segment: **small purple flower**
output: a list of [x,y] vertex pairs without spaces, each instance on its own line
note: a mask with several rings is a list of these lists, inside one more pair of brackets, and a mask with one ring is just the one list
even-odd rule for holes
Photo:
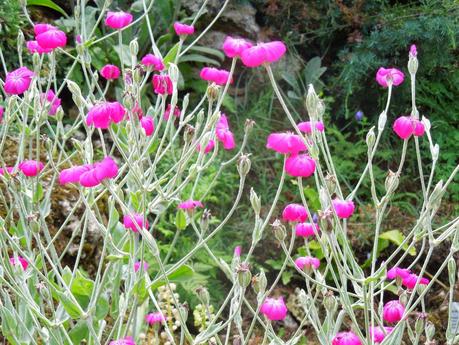
[[410,50],[409,54],[413,57],[416,57],[417,55],[417,48],[415,44],[413,44],[410,46]]
[[364,117],[364,113],[360,110],[356,112],[355,115],[355,119],[360,122],[363,118]]
[[319,219],[317,214],[315,212],[312,216],[313,222],[316,223],[317,223]]

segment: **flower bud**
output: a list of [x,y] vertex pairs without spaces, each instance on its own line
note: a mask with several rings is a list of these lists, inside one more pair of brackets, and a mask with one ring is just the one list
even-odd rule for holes
[[263,270],[252,278],[252,286],[254,290],[257,294],[264,294],[266,289],[267,283],[267,279],[265,274]]
[[423,313],[419,313],[418,316],[418,317],[415,322],[415,330],[416,334],[421,334],[424,332],[425,326],[425,321],[427,317],[427,314]]
[[133,80],[135,84],[139,85],[141,83],[142,77],[142,70],[139,68],[135,68],[133,74]]
[[428,321],[426,323],[425,331],[427,339],[428,340],[434,339],[433,338],[435,334],[435,326],[432,322]]
[[187,108],[189,104],[189,99],[190,95],[188,94],[186,94],[183,98],[182,105],[182,109],[181,113],[184,114],[186,113]]
[[179,70],[176,64],[171,63],[169,64],[168,73],[170,78],[173,83],[174,84],[176,85],[178,83],[180,74]]
[[18,55],[22,55],[22,53],[24,42],[24,35],[22,31],[23,30],[18,30],[17,41],[17,45]]
[[444,192],[443,189],[443,182],[441,179],[436,185],[430,196],[428,201],[431,206],[432,206],[438,202],[440,202]]
[[139,45],[137,39],[135,39],[131,41],[129,45],[130,52],[132,57],[137,57],[139,49]]
[[[399,301],[402,305],[406,306],[408,302],[409,298],[408,294],[404,291],[401,295],[400,294]],[[420,285],[419,283],[418,285]]]
[[366,143],[368,147],[368,154],[369,152],[369,155],[372,150],[376,139],[374,131],[374,127],[372,127],[369,131],[366,136]]
[[239,173],[241,177],[245,177],[248,173],[250,171],[251,165],[251,160],[249,159],[249,155],[242,154],[239,159],[237,168]]
[[213,101],[217,99],[219,95],[220,91],[220,87],[214,83],[213,83],[209,85],[207,89],[207,96],[209,101]]
[[383,111],[380,115],[378,119],[378,131],[381,132],[384,128],[387,121],[387,115],[385,111]]
[[210,296],[208,291],[205,287],[201,286],[196,289],[196,293],[201,303],[207,306],[210,302]]
[[306,108],[311,118],[315,117],[317,110],[318,98],[316,93],[312,84],[309,84],[308,88],[308,92],[306,98]]
[[188,319],[188,313],[189,309],[188,304],[185,303],[178,306],[179,313],[180,315],[182,320],[185,321]]
[[250,200],[252,207],[254,210],[255,214],[259,216],[261,208],[261,204],[260,199],[252,187],[250,190]]
[[437,161],[438,159],[439,153],[439,149],[440,149],[438,144],[435,144],[431,149],[431,153],[433,161]]
[[396,173],[392,172],[394,171],[389,170],[389,172],[386,178],[385,183],[385,188],[388,193],[389,193],[395,190],[398,186],[399,182],[399,178]]
[[330,194],[332,194],[335,192],[336,188],[336,178],[335,176],[330,174],[331,173],[327,173],[326,177],[325,175],[325,180],[326,186]]
[[454,286],[455,285],[456,273],[456,261],[452,256],[448,262],[448,274],[449,278],[450,286]]
[[250,264],[242,262],[236,269],[237,278],[240,286],[244,288],[246,288],[251,283],[252,277],[249,266],[249,265]]
[[40,70],[40,55],[36,52],[35,52],[32,57],[32,64],[33,62],[34,71],[37,72]]
[[411,75],[415,75],[418,69],[418,61],[417,57],[410,54],[408,64],[408,70]]
[[244,129],[245,135],[248,135],[253,128],[254,124],[255,126],[255,121],[254,121],[250,119],[246,119]]
[[336,310],[337,305],[337,301],[332,291],[327,291],[325,294],[323,302],[324,304],[325,309],[329,312],[334,312],[332,311]]
[[207,209],[205,209],[202,214],[200,222],[200,227],[203,235],[206,233],[209,227],[209,223],[211,216],[211,212]]
[[192,126],[188,124],[185,126],[184,135],[184,139],[185,143],[189,143],[191,142],[193,137],[194,137],[195,132],[195,128]]
[[277,219],[276,219],[271,226],[272,226],[274,233],[275,236],[278,241],[282,242],[285,240],[286,236],[286,230],[283,224]]

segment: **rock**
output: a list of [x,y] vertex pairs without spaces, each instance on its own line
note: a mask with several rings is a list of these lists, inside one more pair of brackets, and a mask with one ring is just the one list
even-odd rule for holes
[[[220,17],[212,29],[214,31],[219,31],[231,35],[249,37],[247,38],[256,39],[260,31],[260,28],[255,20],[256,11],[254,7],[248,3],[243,4],[232,1],[230,1]],[[207,4],[203,14],[198,23],[204,25],[210,23],[215,17],[221,9],[225,1],[221,0],[210,0]],[[182,4],[183,8],[191,15],[197,13],[205,0],[188,0]]]

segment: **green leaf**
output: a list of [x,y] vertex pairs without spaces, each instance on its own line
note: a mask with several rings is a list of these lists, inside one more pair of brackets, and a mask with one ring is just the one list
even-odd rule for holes
[[222,61],[226,58],[225,57],[224,53],[220,50],[213,48],[206,47],[202,46],[193,46],[188,50],[207,54],[210,55],[216,56],[220,61]]
[[78,319],[82,316],[81,309],[78,305],[73,302],[72,301],[66,294],[66,293],[59,291],[55,291],[58,301],[60,301],[64,309],[69,315],[72,319]]
[[110,305],[109,307],[108,297],[103,294],[98,297],[96,305],[96,310],[95,317],[96,315],[96,320],[103,320],[108,313],[109,311]]
[[198,54],[187,54],[187,55],[180,57],[178,62],[180,63],[187,62],[196,62],[213,65],[220,66],[220,62],[214,59]]
[[172,62],[174,62],[177,54],[178,53],[179,43],[176,43],[169,51],[163,60],[164,64],[167,65]]
[[186,216],[183,210],[178,210],[176,214],[176,217],[175,224],[178,230],[183,230],[186,228],[187,224]]
[[[405,239],[405,235],[399,230],[391,230],[381,234],[379,237],[380,239],[384,239],[389,241],[393,243],[398,246],[400,246],[404,240]],[[416,254],[416,249],[417,248],[413,247],[408,251],[411,256],[415,256]],[[404,250],[407,251],[409,246],[410,245],[406,244],[403,247]]]
[[84,338],[86,341],[89,337],[89,329],[86,321],[80,321],[74,326],[72,328],[69,333],[70,339],[72,340],[73,344],[79,344],[83,343]]
[[43,192],[43,187],[39,182],[36,187],[36,190],[33,196],[33,201],[34,203],[38,203],[43,197],[44,193]]
[[291,279],[293,276],[293,272],[289,271],[284,271],[282,274],[281,279],[282,277],[282,283],[283,285],[287,285],[291,280]]
[[[193,269],[189,266],[187,265],[183,265],[176,269],[175,271],[168,275],[168,280],[172,282],[181,282],[188,281],[192,277],[194,273]],[[164,280],[160,280],[149,287],[152,289],[157,289],[157,288],[166,284]],[[167,268],[166,266],[166,270],[167,272]]]
[[47,7],[56,11],[60,13],[66,17],[68,17],[67,13],[59,6],[54,2],[51,0],[27,0],[27,6],[38,6]]

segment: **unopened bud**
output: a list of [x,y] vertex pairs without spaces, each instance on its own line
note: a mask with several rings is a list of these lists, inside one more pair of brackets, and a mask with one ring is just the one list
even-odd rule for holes
[[137,56],[139,49],[139,45],[137,39],[135,39],[131,41],[129,45],[130,52],[132,57],[137,57]]
[[253,188],[251,188],[250,193],[250,201],[256,215],[260,215],[261,205],[260,199],[256,193]]
[[415,75],[417,73],[419,62],[418,64],[418,60],[416,56],[414,56],[410,53],[408,64],[408,70],[411,75]]
[[219,95],[220,91],[220,87],[214,83],[213,83],[209,85],[207,89],[207,96],[209,100],[209,101],[213,101],[217,99]]
[[323,101],[319,98],[318,97],[317,106],[317,115],[318,119],[322,119],[323,115],[325,112],[325,105]]
[[188,124],[185,126],[184,135],[184,141],[187,143],[191,142],[193,137],[194,137],[195,129],[194,127]]
[[309,84],[308,88],[308,92],[306,98],[306,108],[310,116],[311,117],[315,117],[317,111],[317,107],[318,99],[317,95],[312,84]]
[[182,320],[185,321],[188,319],[188,313],[189,309],[188,304],[184,303],[186,304],[179,305],[178,309]]
[[372,151],[376,138],[374,131],[374,127],[372,127],[369,131],[366,136],[366,142],[368,149],[369,154]]
[[398,186],[399,182],[399,178],[396,173],[392,172],[394,171],[389,170],[389,172],[386,178],[385,183],[385,188],[388,193],[394,191]]
[[381,132],[384,128],[387,121],[387,115],[385,111],[383,111],[380,115],[378,119],[378,131]]
[[436,144],[432,147],[431,151],[432,159],[433,161],[437,161],[438,160],[439,152],[440,148],[438,144]]
[[200,222],[200,226],[202,234],[205,234],[207,231],[209,227],[209,223],[211,216],[211,212],[207,209],[205,209],[202,214]]
[[456,260],[452,257],[451,257],[448,262],[448,274],[449,278],[450,286],[454,286],[456,277]]
[[267,279],[265,274],[263,270],[252,278],[252,286],[254,290],[257,294],[264,294],[267,284]]
[[329,312],[331,312],[335,310],[337,306],[337,302],[335,297],[332,291],[327,291],[324,297],[324,299],[323,301],[325,309]]
[[182,114],[185,114],[188,106],[189,104],[189,96],[190,98],[189,94],[186,94],[183,99],[182,104]]
[[427,339],[428,340],[432,340],[435,334],[435,326],[432,322],[428,321],[426,323],[425,331]]
[[241,287],[246,288],[251,283],[252,277],[250,270],[249,264],[247,263],[241,263],[236,269],[237,278],[239,283]]
[[330,174],[331,173],[327,173],[326,177],[325,178],[325,182],[328,190],[330,194],[333,194],[335,192],[336,186],[336,178],[335,176]]
[[22,53],[24,42],[24,35],[22,31],[23,30],[19,30],[18,32],[17,41],[17,46],[18,54],[21,55]]
[[201,303],[205,305],[209,305],[210,301],[210,298],[208,290],[205,287],[201,286],[196,289],[196,293]]
[[171,63],[169,64],[168,73],[171,80],[174,84],[177,84],[179,80],[180,73],[178,68],[176,64]]
[[244,131],[246,135],[250,133],[250,132],[253,128],[255,124],[255,121],[254,121],[250,119],[246,119],[244,129]]
[[249,159],[249,155],[242,154],[239,159],[237,168],[239,173],[241,177],[245,177],[248,173],[250,171],[251,165],[251,160]]
[[419,312],[418,317],[415,322],[415,332],[418,334],[422,334],[424,331],[425,325],[425,321],[427,317],[427,314],[423,313],[420,313]]
[[283,224],[277,219],[276,219],[271,226],[272,226],[274,233],[275,236],[278,241],[282,242],[285,240],[286,236],[286,230]]

